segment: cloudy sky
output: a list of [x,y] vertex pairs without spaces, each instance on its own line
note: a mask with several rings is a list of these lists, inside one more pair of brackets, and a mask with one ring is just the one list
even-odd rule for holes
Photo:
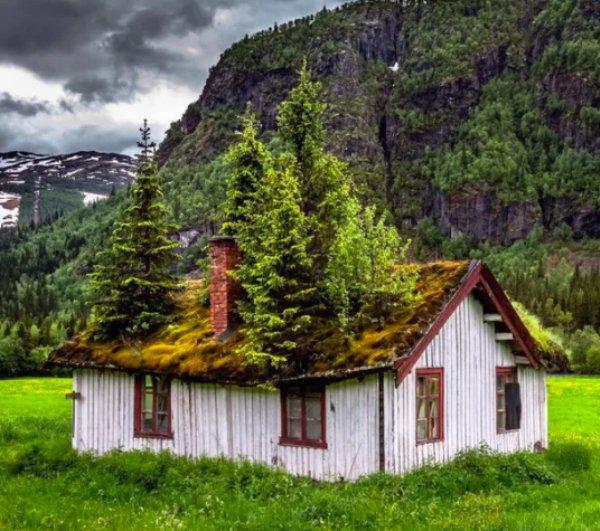
[[325,5],[332,7],[342,2],[323,0],[0,0],[0,151],[25,150],[43,153],[63,153],[86,149],[131,153],[135,144],[137,128],[144,117],[149,119],[156,140],[160,141],[170,122],[176,120],[201,91],[210,66],[216,62],[221,52],[245,34],[316,11]]

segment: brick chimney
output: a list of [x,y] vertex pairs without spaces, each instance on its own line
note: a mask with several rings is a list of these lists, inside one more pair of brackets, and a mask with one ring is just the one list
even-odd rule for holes
[[237,300],[241,293],[241,285],[228,273],[236,268],[241,260],[241,253],[234,239],[230,237],[219,237],[210,239],[210,256],[211,260],[210,281],[210,304],[212,329],[215,336],[221,339],[228,337],[240,320],[237,310]]

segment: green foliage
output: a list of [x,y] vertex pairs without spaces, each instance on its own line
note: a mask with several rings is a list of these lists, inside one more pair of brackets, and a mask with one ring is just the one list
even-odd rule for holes
[[233,170],[228,189],[223,231],[234,236],[243,254],[243,261],[236,275],[245,291],[245,298],[240,303],[240,313],[246,325],[249,342],[244,348],[245,356],[252,362],[279,362],[299,347],[297,341],[312,320],[305,307],[313,289],[308,282],[311,263],[307,250],[306,222],[301,207],[301,198],[298,182],[287,166],[290,161],[285,156],[277,164],[256,137],[256,127],[252,118],[247,118],[239,143],[230,150],[228,158]]
[[281,104],[278,111],[277,120],[282,137],[290,146],[300,170],[302,196],[308,212],[314,211],[325,194],[331,190],[326,189],[329,183],[313,183],[310,178],[314,173],[317,163],[322,157],[325,138],[325,130],[323,122],[323,118],[326,107],[321,100],[321,85],[316,82],[311,82],[306,60],[304,60],[298,84],[291,90],[287,100]]
[[516,0],[507,0],[499,10],[494,2],[460,0],[451,2],[412,2],[407,6],[404,24],[413,28],[408,34],[407,50],[412,50],[402,68],[401,90],[417,92],[431,86],[439,85],[451,79],[471,74],[475,62],[503,42],[507,48],[507,55],[513,66],[519,66],[521,54],[522,25],[518,22],[523,13],[523,3]]
[[587,370],[593,373],[600,373],[600,345],[593,345],[587,350],[586,355],[586,360]]
[[160,170],[159,175],[165,200],[169,207],[168,213],[176,224],[183,228],[194,227],[207,230],[207,232],[214,232],[215,224],[220,221],[222,206],[225,200],[226,180],[223,176],[231,172],[225,156],[219,156],[206,165],[199,166],[170,164]]
[[339,229],[332,245],[326,271],[326,278],[324,284],[328,298],[331,302],[342,326],[348,328],[350,317],[363,315],[374,316],[384,319],[389,318],[393,310],[410,303],[414,299],[415,273],[393,268],[393,264],[404,259],[410,242],[402,243],[395,228],[386,225],[384,215],[376,219],[375,209],[371,207],[362,210],[356,199],[351,199],[347,205],[347,221]]
[[314,482],[265,465],[205,458],[191,460],[166,453],[112,451],[101,456],[75,455],[70,448],[70,403],[63,398],[72,383],[66,379],[17,379],[0,381],[0,440],[3,450],[0,460],[0,528],[125,528],[135,523],[135,527],[152,529],[271,528],[283,522],[285,528],[432,529],[594,528],[600,508],[598,453],[600,414],[596,405],[600,397],[600,378],[558,378],[549,378],[550,451],[539,454],[498,455],[484,448],[467,451],[449,463],[426,467],[403,476],[377,473],[355,482]]
[[114,228],[109,248],[102,253],[100,261],[91,276],[91,288],[94,294],[94,304],[91,324],[95,335],[100,338],[113,338],[123,334],[133,336],[144,334],[169,321],[173,305],[171,294],[180,286],[169,268],[177,257],[175,250],[178,244],[169,238],[169,231],[173,229],[167,222],[167,215],[152,153],[154,145],[149,142],[149,129],[145,121],[141,129],[142,139],[138,144],[141,149],[135,181],[129,192],[129,200]]
[[[597,179],[599,159],[587,151],[572,149],[545,125],[542,114],[536,109],[532,85],[505,74],[493,80],[483,88],[483,95],[479,105],[459,128],[459,140],[454,146],[443,148],[430,158],[429,167],[436,186],[446,192],[458,190],[466,192],[481,191],[493,191],[505,202],[520,200],[536,200],[544,206],[543,199],[561,197],[600,201],[600,190]],[[589,114],[588,121],[593,120]]]
[[579,442],[562,442],[552,445],[547,454],[547,459],[563,471],[568,472],[589,470],[591,468],[592,454],[589,447]]
[[270,153],[257,137],[257,127],[252,117],[246,117],[238,144],[231,148],[227,158],[232,170],[227,193],[223,231],[236,238],[244,258],[237,274],[246,295],[240,304],[240,312],[246,325],[249,342],[244,348],[247,360],[281,362],[293,352],[297,357],[302,349],[300,341],[314,318],[335,319],[346,331],[351,317],[368,308],[371,314],[385,319],[395,307],[409,302],[416,280],[415,275],[395,273],[391,266],[405,255],[407,245],[401,245],[396,229],[386,226],[382,215],[377,221],[373,208],[363,210],[351,190],[346,166],[333,156],[324,152],[323,114],[326,106],[320,102],[320,85],[310,81],[310,75],[304,63],[298,85],[292,89],[288,99],[281,104],[278,118],[283,149],[279,154]]
[[[600,334],[592,327],[588,325],[579,330],[575,331],[570,338],[569,342],[569,346],[571,354],[571,359],[575,368],[581,371],[588,369],[588,354],[593,351],[597,351],[600,347]],[[593,359],[594,355],[589,356]]]
[[227,188],[227,199],[224,209],[224,219],[223,232],[230,235],[236,235],[246,229],[246,225],[255,213],[255,204],[256,196],[260,189],[267,173],[273,170],[273,161],[272,157],[263,144],[257,137],[257,125],[252,115],[247,115],[244,120],[239,142],[232,147],[228,153],[227,158],[231,171]]
[[539,318],[531,313],[520,303],[513,301],[513,305],[519,316],[538,345],[545,352],[547,361],[552,362],[554,361],[557,366],[562,369],[568,363],[565,359],[565,352],[562,339],[558,334],[543,326]]
[[531,198],[533,194],[532,176],[529,169],[527,151],[516,132],[511,108],[506,100],[480,107],[471,120],[459,129],[460,141],[453,149],[447,149],[442,152],[435,168],[436,184],[444,191],[459,189],[470,189],[474,183],[484,182],[506,199],[512,199],[517,191],[522,199]]

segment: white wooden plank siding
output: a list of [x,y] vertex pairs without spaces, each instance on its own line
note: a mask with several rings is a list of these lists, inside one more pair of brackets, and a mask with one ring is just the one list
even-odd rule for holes
[[[326,389],[327,449],[306,448],[278,445],[281,428],[280,396],[278,392],[263,389],[193,383],[173,380],[171,390],[173,439],[133,438],[134,378],[123,372],[77,370],[74,379],[74,390],[81,393],[81,398],[75,400],[73,444],[78,450],[102,453],[115,448],[165,450],[190,457],[209,456],[226,456],[232,459],[248,459],[282,467],[295,474],[321,479],[352,479],[379,470],[379,387],[377,375],[329,385]],[[483,307],[471,296],[460,305],[428,347],[414,369],[396,389],[392,372],[386,373],[383,378],[384,410],[385,469],[392,472],[403,473],[431,460],[446,461],[461,450],[484,442],[492,448],[504,452],[533,448],[537,440],[547,447],[547,423],[544,373],[524,366],[518,368],[523,407],[521,430],[503,434],[496,434],[495,389],[495,371],[497,366],[515,366],[515,360],[506,342],[496,342],[494,324],[484,322]],[[444,426],[445,438],[442,442],[416,445],[415,371],[422,367],[443,367],[445,382]]]
[[[440,462],[448,460],[461,450],[484,443],[494,450],[506,453],[521,450],[533,450],[534,444],[539,441],[546,448],[548,440],[547,431],[545,372],[525,366],[518,366],[518,379],[521,385],[522,413],[521,429],[505,433],[497,433],[496,424],[495,371],[498,366],[515,366],[515,358],[506,342],[496,342],[493,323],[484,322],[483,308],[474,297],[469,296],[456,310],[427,348],[417,364],[394,392],[394,433],[396,440],[392,443],[394,451],[394,463],[392,470],[402,473],[431,461]],[[416,445],[416,369],[444,367],[444,441]]]
[[173,439],[137,438],[133,437],[134,377],[117,371],[75,371],[74,388],[82,394],[75,402],[75,415],[73,443],[78,450],[102,453],[115,448],[126,450],[148,448],[156,451],[167,450],[190,457],[207,456],[226,456],[233,459],[248,459],[282,467],[295,474],[321,479],[355,478],[379,469],[378,400],[378,386],[376,374],[361,380],[346,381],[328,386],[326,390],[327,449],[305,448],[279,445],[281,426],[280,393],[257,388],[245,388],[173,381],[171,389]]

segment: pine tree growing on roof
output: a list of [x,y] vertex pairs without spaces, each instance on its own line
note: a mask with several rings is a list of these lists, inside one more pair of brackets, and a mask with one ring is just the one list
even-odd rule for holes
[[351,319],[368,309],[373,316],[386,319],[392,307],[408,302],[415,285],[416,275],[401,276],[393,271],[393,264],[404,257],[407,245],[402,245],[395,229],[386,225],[383,216],[376,216],[373,209],[363,209],[353,192],[347,166],[325,150],[324,105],[320,100],[320,86],[310,80],[310,74],[304,62],[299,82],[279,109],[278,120],[281,138],[288,151],[280,155],[271,154],[257,137],[257,127],[252,118],[246,118],[240,142],[231,148],[228,158],[233,171],[228,186],[224,232],[236,238],[243,254],[243,262],[236,274],[246,293],[239,305],[249,343],[242,349],[249,359],[264,358],[277,363],[294,353],[297,362],[303,343],[303,337],[316,321],[337,325],[349,332]]
[[100,260],[91,277],[91,286],[95,301],[92,312],[92,329],[98,338],[110,338],[122,335],[134,336],[144,334],[169,321],[173,309],[172,292],[180,287],[176,276],[170,271],[170,267],[178,257],[176,250],[178,244],[168,237],[173,228],[167,221],[167,213],[157,171],[154,153],[155,144],[150,141],[150,130],[145,119],[141,131],[141,141],[137,142],[141,152],[137,156],[137,167],[135,180],[129,191],[127,203],[115,225],[108,249],[101,253]]
[[228,155],[233,172],[229,183],[223,231],[234,236],[243,254],[243,261],[236,274],[245,291],[245,296],[239,303],[239,311],[246,325],[248,341],[243,350],[248,360],[275,363],[281,361],[298,346],[297,341],[305,332],[311,321],[307,302],[314,293],[309,282],[311,262],[307,249],[306,221],[300,205],[301,197],[297,180],[289,168],[289,156],[276,161],[257,137],[256,122],[250,114],[244,118],[244,127],[240,135],[240,142],[233,146]]

